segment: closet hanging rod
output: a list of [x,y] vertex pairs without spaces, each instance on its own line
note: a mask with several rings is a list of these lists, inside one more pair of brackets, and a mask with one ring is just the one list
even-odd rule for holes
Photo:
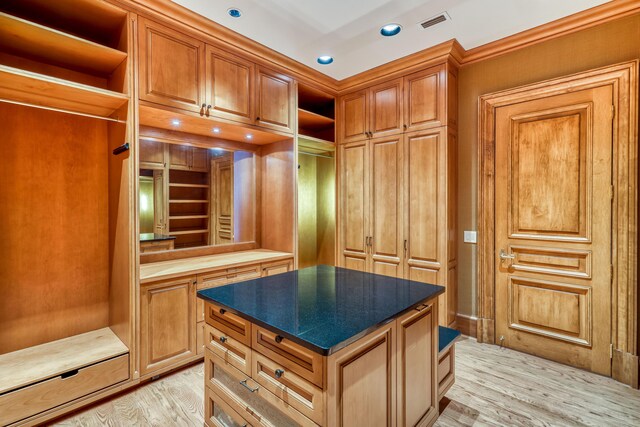
[[51,111],[59,112],[86,117],[99,119],[117,123],[126,123],[126,121],[118,119],[85,113],[78,112],[54,107],[50,107],[34,104],[12,100],[0,98],[0,102],[4,102],[12,104],[30,107],[48,110]]
[[313,153],[303,152],[305,151],[299,151],[299,154],[307,155],[317,157],[333,159],[335,157],[331,156],[325,155]]

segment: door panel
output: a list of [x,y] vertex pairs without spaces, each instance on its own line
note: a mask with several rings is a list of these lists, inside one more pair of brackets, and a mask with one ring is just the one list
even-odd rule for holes
[[191,170],[199,172],[209,172],[209,159],[208,150],[203,148],[193,147],[191,149]]
[[212,213],[213,235],[211,240],[213,244],[226,244],[234,242],[233,229],[234,191],[232,154],[229,154],[211,161],[211,177],[212,181],[211,185],[214,190],[212,208],[215,210]]
[[602,87],[535,100],[498,108],[496,115],[496,340],[504,337],[503,345],[607,375],[612,372],[608,346],[611,342],[611,193],[612,128],[611,112],[612,98],[610,87]]
[[205,72],[204,55],[205,46],[202,42],[140,17],[140,99],[200,113],[202,103],[204,103],[204,86],[203,81]]
[[371,175],[371,197],[370,204],[371,232],[372,272],[397,277],[403,277],[402,270],[403,247],[402,188],[402,135],[392,137],[374,139],[370,141]]
[[366,141],[341,145],[341,201],[342,205],[341,228],[341,244],[343,255],[342,266],[363,271],[367,270],[366,262],[368,249],[366,242],[369,230],[368,218],[369,196],[369,173],[368,146]]
[[406,130],[411,131],[437,127],[445,125],[444,121],[445,113],[445,90],[446,86],[445,81],[445,66],[438,66],[415,73],[404,78],[404,110]]
[[341,109],[342,120],[340,121],[342,125],[342,134],[343,142],[348,142],[366,139],[369,125],[368,96],[367,90],[364,90],[346,95],[341,98]]
[[245,123],[254,124],[253,103],[255,68],[253,63],[207,45],[207,101],[211,106],[210,113],[215,116],[226,118]]
[[376,137],[402,132],[403,123],[402,104],[402,79],[398,79],[369,88],[370,96],[371,114],[369,131]]
[[283,75],[260,69],[258,73],[257,115],[256,122],[261,126],[277,130],[291,132],[293,131],[293,124],[292,89],[293,83],[291,79]]
[[192,154],[190,146],[175,144],[169,144],[169,168],[179,170],[190,170],[191,160],[191,154]]
[[165,144],[156,141],[143,139],[139,139],[139,156],[140,168],[155,169],[163,169],[165,162]]

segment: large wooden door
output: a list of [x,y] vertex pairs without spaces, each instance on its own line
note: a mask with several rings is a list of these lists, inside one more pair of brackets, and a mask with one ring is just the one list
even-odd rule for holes
[[367,267],[369,227],[369,156],[367,140],[340,145],[341,173],[340,179],[341,191],[341,210],[342,214],[340,223],[341,231],[340,235],[341,241],[342,259],[340,265],[346,268],[363,271],[367,271]]
[[402,134],[384,138],[378,138],[370,140],[370,167],[371,171],[370,186],[370,238],[371,264],[369,272],[396,277],[403,277],[403,258],[402,171]]
[[140,99],[147,101],[196,112],[201,112],[204,101],[205,49],[204,43],[183,34],[142,18],[140,18],[139,64],[140,68]]
[[509,347],[610,376],[611,311],[612,143],[612,98],[611,85],[592,89],[526,101],[496,109],[495,252],[496,290],[496,342]]

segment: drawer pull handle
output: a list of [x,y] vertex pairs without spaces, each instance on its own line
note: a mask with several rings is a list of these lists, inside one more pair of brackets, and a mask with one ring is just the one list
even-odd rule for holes
[[278,334],[275,338],[276,343],[281,343],[283,341],[284,337],[283,337],[279,335]]
[[281,378],[285,371],[281,369],[276,369],[274,373],[276,378]]
[[219,339],[219,340],[221,343],[225,343],[227,341],[227,337],[223,336],[222,335]]
[[64,373],[60,375],[61,379],[64,379],[72,377],[78,374],[80,370],[76,369],[75,370],[69,371]]
[[246,379],[241,381],[240,380],[240,384],[246,388],[252,393],[253,393],[259,389],[259,387],[252,388],[247,384],[247,380]]
[[226,313],[226,310],[222,308],[220,308],[219,311],[220,314],[223,315]]

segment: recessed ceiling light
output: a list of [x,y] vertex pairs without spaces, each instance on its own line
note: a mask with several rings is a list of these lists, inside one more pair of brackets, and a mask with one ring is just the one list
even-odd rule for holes
[[247,134],[246,137],[247,139],[251,139],[254,137],[250,134]]
[[380,34],[386,37],[394,36],[398,34],[402,30],[402,26],[398,24],[388,24],[383,26],[380,30]]
[[240,10],[236,8],[229,8],[228,11],[227,11],[230,16],[234,18],[238,18],[241,17],[242,14],[241,10]]
[[322,55],[317,58],[317,62],[322,65],[326,65],[330,64],[334,61],[333,57],[332,57],[328,55]]
[[181,122],[177,119],[173,119],[171,122],[171,124],[175,126],[179,126]]
[[218,127],[214,127],[212,130],[213,133],[220,133],[220,129]]

